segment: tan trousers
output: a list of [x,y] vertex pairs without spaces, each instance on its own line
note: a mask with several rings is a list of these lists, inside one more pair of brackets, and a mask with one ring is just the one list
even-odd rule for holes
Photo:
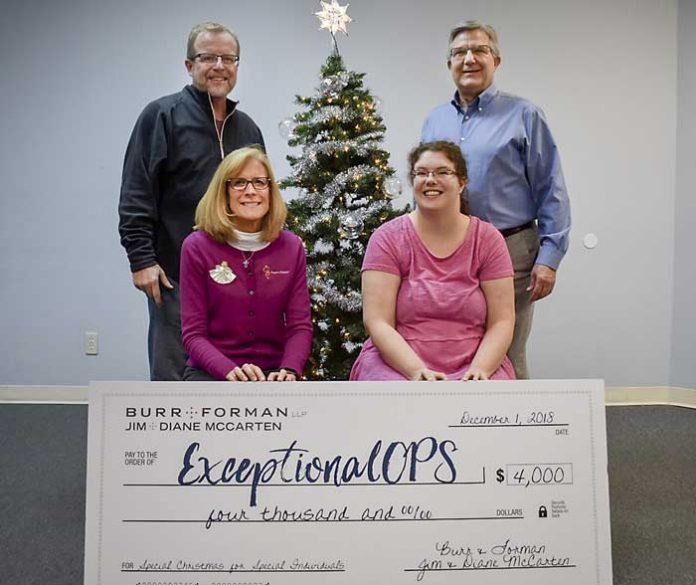
[[506,244],[512,260],[514,272],[515,306],[516,319],[512,343],[508,351],[508,356],[513,364],[517,379],[529,379],[526,354],[526,343],[531,331],[534,306],[530,301],[530,291],[526,291],[531,281],[531,273],[539,248],[539,240],[536,226],[534,226],[505,238]]

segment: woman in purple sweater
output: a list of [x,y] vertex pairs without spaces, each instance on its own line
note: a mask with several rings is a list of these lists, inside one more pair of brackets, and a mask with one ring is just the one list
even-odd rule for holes
[[189,356],[183,380],[194,381],[222,380],[237,381],[293,381],[299,378],[311,348],[312,326],[306,275],[306,257],[302,242],[296,235],[282,229],[287,212],[266,154],[255,148],[243,148],[230,153],[220,164],[196,210],[194,232],[186,238],[182,246],[180,283],[183,344]]

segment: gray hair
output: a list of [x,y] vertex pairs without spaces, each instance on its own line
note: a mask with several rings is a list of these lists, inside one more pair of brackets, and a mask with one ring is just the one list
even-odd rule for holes
[[[496,57],[500,57],[500,52],[498,40],[498,36],[495,30],[492,26],[474,20],[470,20],[454,27],[451,31],[449,37],[449,46],[459,34],[470,31],[481,30],[486,33],[490,40],[491,53]],[[449,60],[449,51],[448,53],[448,62]]]
[[187,59],[192,60],[195,56],[194,44],[200,34],[204,32],[217,33],[226,33],[232,36],[237,46],[237,54],[239,55],[241,50],[239,40],[236,34],[228,27],[222,24],[214,22],[204,22],[194,26],[189,34],[187,46]]

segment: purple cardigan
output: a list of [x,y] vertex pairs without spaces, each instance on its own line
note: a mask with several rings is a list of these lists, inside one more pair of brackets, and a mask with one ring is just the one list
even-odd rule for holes
[[[187,237],[182,246],[180,279],[182,334],[183,344],[189,355],[188,364],[209,373],[219,380],[224,380],[230,370],[245,363],[253,363],[263,369],[289,367],[301,374],[311,348],[312,324],[306,273],[306,257],[302,241],[289,231],[283,231],[270,245],[251,256],[248,268],[243,267],[244,254],[226,243],[218,243],[205,232],[197,231]],[[236,277],[230,284],[220,284],[209,273],[225,261]]]

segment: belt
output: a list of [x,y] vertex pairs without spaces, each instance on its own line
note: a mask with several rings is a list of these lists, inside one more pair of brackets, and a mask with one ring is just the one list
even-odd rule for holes
[[501,229],[499,230],[502,235],[506,238],[520,232],[534,227],[535,222],[531,219],[530,221],[522,225],[516,227]]

